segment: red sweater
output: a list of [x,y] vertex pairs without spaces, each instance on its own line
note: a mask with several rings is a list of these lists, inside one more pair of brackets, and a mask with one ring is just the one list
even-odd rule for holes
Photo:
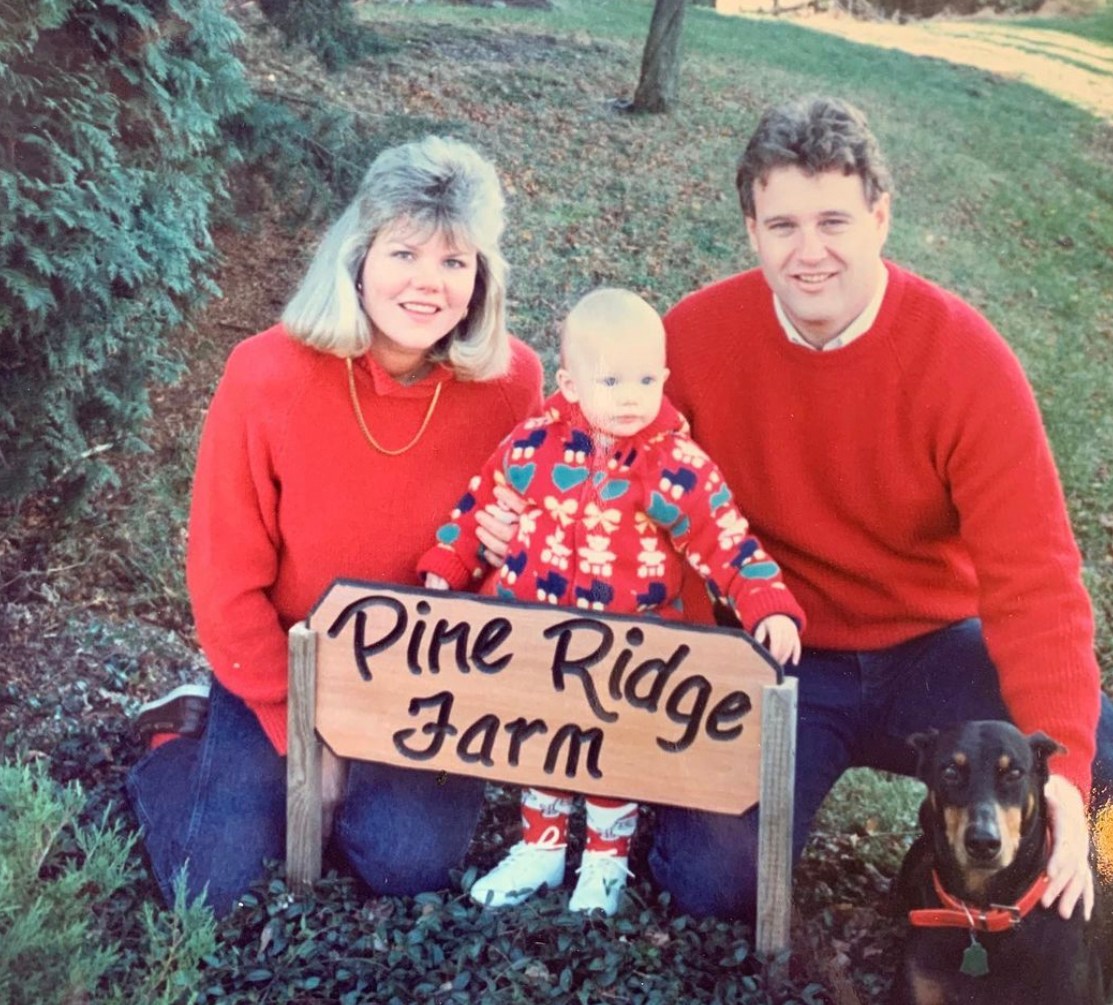
[[[790,344],[774,313],[771,291],[757,269],[728,279],[685,298],[667,315],[671,398],[692,422],[692,434],[718,462],[757,534],[782,565],[786,581],[808,614],[808,644],[847,651],[887,647],[967,617],[980,616],[1006,704],[1021,730],[1043,729],[1069,749],[1051,765],[1088,794],[1100,693],[1090,602],[1081,580],[1079,555],[1036,402],[1016,357],[985,319],[958,298],[891,264],[882,310],[870,331],[846,347],[826,354]],[[699,591],[685,589],[690,606],[699,603]]]
[[804,613],[783,584],[778,566],[751,534],[716,466],[687,435],[686,423],[666,399],[655,421],[635,435],[617,440],[606,452],[597,448],[581,411],[556,393],[547,401],[544,415],[528,420],[513,431],[470,484],[449,521],[437,531],[438,543],[419,561],[419,573],[434,572],[459,591],[481,579],[489,569],[480,558],[475,515],[494,500],[495,484],[509,483],[527,502],[505,561],[488,591],[500,597],[631,614],[650,610],[674,619],[682,577],[682,556],[732,608],[747,631],[771,614],[786,614],[803,627]]
[[465,481],[479,467],[514,424],[540,408],[542,375],[537,355],[515,340],[509,373],[489,382],[460,382],[443,366],[410,387],[397,383],[367,355],[356,363],[355,376],[365,422],[378,441],[389,449],[405,445],[420,427],[437,383],[445,384],[425,433],[412,449],[394,458],[377,452],[364,438],[353,412],[344,360],[297,343],[278,325],[240,344],[231,355],[207,415],[199,448],[190,516],[187,578],[200,642],[218,679],[248,703],[279,754],[286,749],[287,630],[303,618],[334,578],[343,577],[417,585],[413,567]]

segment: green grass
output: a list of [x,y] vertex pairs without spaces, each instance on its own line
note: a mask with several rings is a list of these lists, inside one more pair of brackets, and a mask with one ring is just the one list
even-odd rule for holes
[[[480,56],[445,69],[429,85],[443,116],[473,124],[463,134],[493,155],[512,191],[507,254],[513,266],[512,318],[515,329],[553,364],[555,319],[579,293],[601,282],[632,285],[663,310],[696,286],[750,264],[732,183],[734,162],[763,105],[794,94],[835,92],[865,108],[891,160],[897,191],[888,255],[966,297],[996,324],[1026,365],[1045,416],[1098,609],[1099,644],[1106,675],[1113,675],[1113,564],[1108,516],[1113,505],[1113,241],[1113,133],[1107,123],[1039,90],[973,69],[848,42],[789,23],[722,17],[705,8],[691,8],[685,27],[680,109],[667,118],[629,118],[613,113],[609,100],[633,95],[650,4],[565,0],[552,12],[435,6],[375,6],[367,13],[388,38],[438,40],[449,60],[458,51]],[[499,39],[497,58],[481,54],[493,32]],[[1092,16],[1094,25],[1111,16],[1106,8]]]
[[1064,32],[1106,45],[1113,46],[1113,4],[1105,0],[1096,9],[1088,13],[1072,16],[1060,16],[1020,19],[1010,23]]
[[925,791],[923,783],[897,775],[892,775],[863,768],[850,770],[836,783],[817,816],[815,830],[817,834],[854,835],[863,853],[876,864],[893,873],[897,870],[904,850],[917,832],[917,813]]

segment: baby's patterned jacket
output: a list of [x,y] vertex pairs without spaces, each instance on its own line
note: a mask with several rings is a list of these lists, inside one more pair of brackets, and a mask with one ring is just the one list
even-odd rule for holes
[[[803,631],[805,615],[783,581],[779,567],[750,532],[718,468],[687,434],[687,423],[666,398],[656,419],[638,434],[601,447],[579,409],[556,393],[546,402],[543,414],[518,425],[470,483],[448,522],[437,529],[437,543],[420,559],[417,572],[439,574],[455,590],[473,589],[487,578],[484,592],[500,597],[626,614],[650,611],[677,620],[683,569],[681,557],[703,577],[713,598],[728,604],[748,632],[770,614],[787,614]],[[527,502],[498,577],[490,577],[477,534],[476,514],[495,500],[494,488],[504,483]]]

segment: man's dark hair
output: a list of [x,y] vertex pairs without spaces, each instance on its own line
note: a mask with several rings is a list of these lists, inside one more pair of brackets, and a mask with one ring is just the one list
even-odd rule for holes
[[846,175],[856,174],[861,178],[867,203],[872,208],[880,194],[891,190],[890,174],[876,139],[870,129],[865,114],[842,99],[821,96],[795,100],[769,109],[764,113],[748,143],[737,170],[736,183],[744,215],[751,219],[755,217],[754,185],[767,182],[771,170],[787,166],[796,167],[809,176],[831,171],[839,171]]

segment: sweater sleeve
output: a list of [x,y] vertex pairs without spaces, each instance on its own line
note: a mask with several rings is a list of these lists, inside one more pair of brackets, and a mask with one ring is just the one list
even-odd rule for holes
[[718,468],[695,443],[683,435],[674,435],[660,444],[655,466],[657,482],[649,491],[648,515],[668,532],[675,548],[704,580],[715,599],[725,599],[747,631],[752,633],[761,620],[776,613],[792,618],[802,632],[806,622],[803,610],[783,580],[780,567],[764,549],[733,501],[733,496]]
[[519,436],[519,425],[489,458],[479,474],[472,478],[466,491],[450,515],[449,520],[436,531],[436,543],[418,561],[417,572],[420,579],[427,573],[439,575],[455,590],[464,590],[474,586],[489,572],[491,567],[482,557],[476,517],[485,507],[496,502],[494,491],[497,485],[506,483],[504,467],[511,445]]
[[199,447],[191,503],[187,560],[187,582],[199,639],[216,677],[251,708],[278,753],[286,753],[287,635],[267,592],[276,580],[280,542],[278,526],[278,484],[273,461],[273,446],[267,425],[253,419],[250,391],[233,354],[207,413]]
[[455,590],[468,589],[481,580],[490,570],[490,565],[481,559],[476,513],[495,501],[494,486],[506,481],[501,469],[507,445],[520,435],[519,431],[524,423],[541,412],[543,372],[540,361],[535,352],[517,339],[512,339],[509,375],[503,382],[504,394],[515,420],[519,424],[492,455],[480,473],[472,478],[466,491],[445,523],[436,532],[437,543],[418,559],[417,573],[420,580],[427,572],[439,575]]
[[1044,730],[1068,749],[1051,760],[1051,771],[1065,776],[1088,798],[1100,698],[1100,677],[1095,657],[1092,608],[1081,578],[1081,558],[1071,530],[1065,500],[1036,402],[1018,361],[984,321],[981,331],[972,331],[965,341],[969,378],[960,383],[964,392],[943,419],[944,434],[938,462],[950,487],[961,535],[976,569],[979,593],[979,611],[989,652],[998,671],[1002,696],[1017,726],[1026,732]]

